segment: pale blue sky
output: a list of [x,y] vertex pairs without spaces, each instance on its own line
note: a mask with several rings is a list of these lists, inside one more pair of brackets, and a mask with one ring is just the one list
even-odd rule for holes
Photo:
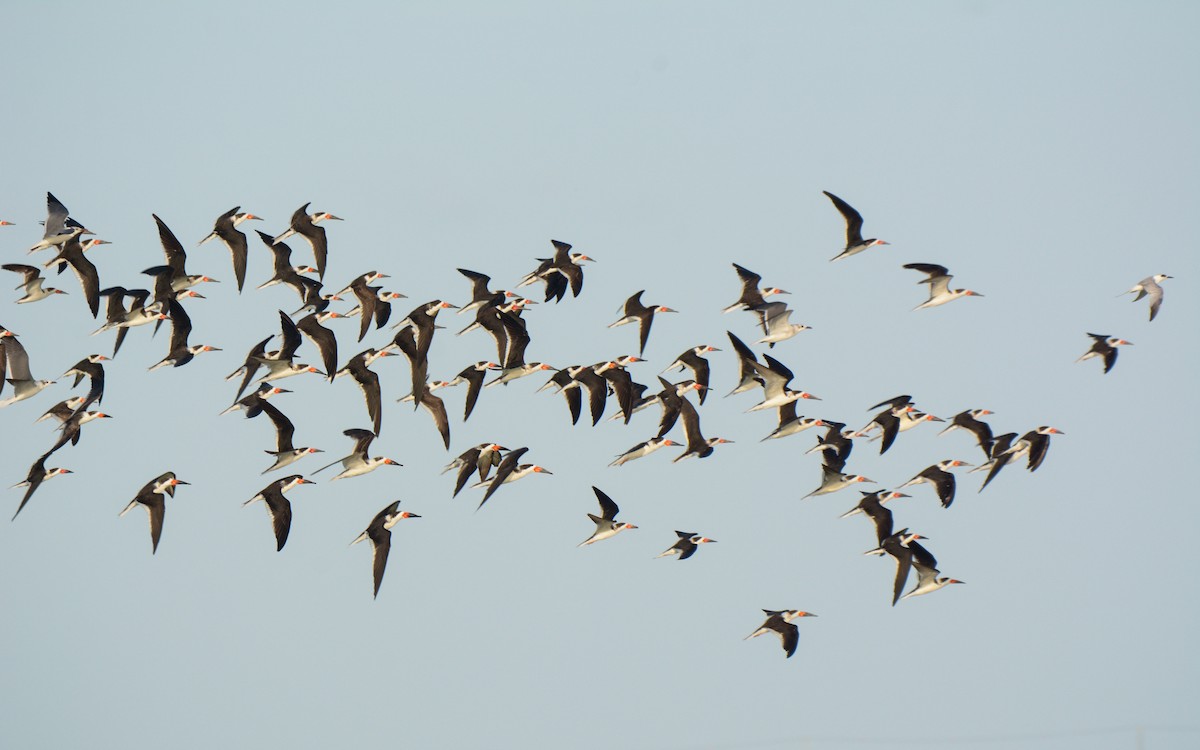
[[[189,247],[189,267],[225,281],[189,307],[196,340],[225,348],[176,371],[144,372],[165,353],[168,336],[135,329],[110,367],[104,409],[114,414],[51,462],[77,472],[44,485],[16,522],[0,528],[1,737],[12,747],[321,747],[397,743],[409,747],[847,748],[919,742],[1016,750],[1114,750],[1133,747],[1137,725],[1149,750],[1197,746],[1194,543],[1200,512],[1186,493],[1196,448],[1196,247],[1190,220],[1199,201],[1197,7],[1189,3],[522,3],[383,4],[23,5],[6,9],[4,170],[0,190],[0,256],[22,263],[51,190],[110,245],[92,252],[104,285],[134,286],[161,257],[152,211]],[[562,367],[635,351],[633,328],[604,329],[632,291],[682,312],[657,321],[636,380],[647,382],[682,349],[711,342],[715,395],[700,411],[705,433],[735,439],[709,459],[671,465],[665,453],[613,469],[611,458],[654,433],[654,417],[571,428],[561,398],[535,393],[540,377],[485,392],[470,422],[461,423],[462,389],[446,393],[454,442],[444,452],[428,417],[392,403],[407,390],[407,364],[383,360],[385,423],[376,449],[405,467],[293,491],[293,535],[277,554],[263,506],[240,507],[265,484],[270,424],[217,414],[233,397],[224,376],[298,304],[285,288],[236,294],[226,250],[199,242],[218,215],[238,203],[276,234],[304,201],[346,219],[330,226],[330,286],[377,267],[406,295],[398,315],[431,298],[468,301],[462,266],[510,287],[561,239],[592,256],[582,297],[529,312],[530,356]],[[890,607],[893,563],[860,556],[875,540],[868,522],[836,519],[858,499],[854,491],[800,501],[821,479],[811,433],[760,445],[776,423],[749,396],[721,399],[738,377],[724,331],[754,340],[753,318],[719,313],[739,292],[732,261],[791,291],[796,320],[815,328],[773,350],[822,401],[801,413],[865,425],[868,405],[904,392],[938,416],[986,406],[997,433],[1051,424],[1065,431],[1036,475],[1010,467],[981,495],[978,474],[960,478],[960,498],[944,512],[925,485],[895,504],[896,521],[925,533],[944,573],[969,583]],[[20,307],[0,298],[0,322],[21,334],[37,377],[53,378],[87,353],[111,351],[66,273],[67,297]],[[296,422],[298,439],[344,456],[343,429],[368,424],[356,387],[295,378],[277,405]],[[499,440],[555,472],[502,489],[479,514],[474,490],[450,500],[453,478],[437,473],[454,455],[483,440]],[[979,462],[970,438],[919,427],[881,458],[870,443],[857,445],[849,468],[892,487],[946,457]],[[32,419],[69,392],[65,383],[0,413],[5,485],[20,481],[55,433]],[[162,543],[152,558],[143,513],[116,516],[144,482],[169,468],[194,484],[169,501]],[[372,601],[369,548],[346,545],[393,499],[424,517],[397,525],[387,578]],[[430,373],[444,379],[495,350],[486,335],[452,336],[467,320],[443,315]],[[939,262],[986,297],[910,314],[925,294],[908,262]],[[867,232],[893,244],[832,265],[845,226],[821,190],[837,193],[864,213]],[[741,640],[760,624],[762,607],[809,609],[795,657],[785,660],[776,639]],[[638,529],[586,549],[594,484],[607,491]],[[1075,359],[1089,347],[1088,330],[1131,339],[1111,374]],[[1159,319],[1116,295],[1145,276],[1171,273]],[[651,559],[673,542],[676,528],[719,539],[686,562]],[[269,257],[252,237],[248,288],[269,277]],[[355,352],[356,322],[338,326],[342,361]]]

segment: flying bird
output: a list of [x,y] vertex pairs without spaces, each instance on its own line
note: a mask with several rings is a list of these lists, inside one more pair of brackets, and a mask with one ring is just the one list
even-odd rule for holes
[[178,480],[174,472],[169,471],[160,475],[143,486],[128,505],[120,512],[119,517],[123,517],[127,512],[139,504],[146,508],[148,513],[152,543],[152,554],[156,553],[157,546],[161,537],[165,515],[165,496],[173,497],[177,486],[190,484],[182,480]]
[[1104,362],[1104,374],[1108,373],[1115,364],[1118,353],[1117,346],[1132,345],[1132,342],[1122,339],[1101,334],[1087,333],[1093,340],[1093,346],[1084,354],[1075,361],[1080,362],[1096,357],[1102,357]]
[[984,295],[969,289],[950,289],[948,285],[952,276],[946,267],[940,265],[923,263],[910,263],[903,265],[905,269],[914,270],[927,275],[927,278],[917,283],[929,284],[929,299],[912,310],[917,310],[939,306],[963,297]]
[[243,508],[259,500],[263,500],[268,509],[277,543],[277,551],[281,551],[288,538],[292,517],[292,510],[290,502],[284,495],[286,491],[303,484],[315,484],[299,475],[292,475],[274,481],[253,497],[243,503]]
[[645,290],[640,290],[626,300],[622,317],[607,327],[612,328],[631,323],[639,323],[639,355],[644,353],[645,348],[655,314],[660,313],[675,313],[679,311],[660,305],[646,305],[641,302],[641,297]]
[[782,646],[788,659],[795,653],[798,643],[798,627],[791,621],[803,617],[816,617],[815,614],[799,610],[790,610],[776,611],[764,609],[767,619],[756,631],[747,636],[745,640],[759,636],[769,632],[773,632],[780,637]]
[[395,501],[379,512],[364,531],[352,542],[351,546],[369,538],[373,547],[373,576],[374,590],[373,597],[376,598],[382,581],[390,551],[392,533],[391,529],[401,520],[411,518],[421,518],[417,514],[398,510],[399,501]]
[[830,260],[836,261],[859,253],[874,246],[890,244],[882,240],[873,238],[864,239],[861,232],[863,219],[860,213],[842,199],[827,191],[822,191],[832,202],[845,219],[847,225],[846,234],[846,245],[842,252]]
[[617,504],[605,493],[598,488],[594,486],[592,488],[600,505],[601,515],[587,514],[596,526],[595,530],[592,535],[577,546],[586,546],[612,537],[624,530],[639,528],[632,524],[624,522],[618,522],[614,519],[619,512]]
[[250,220],[261,220],[263,218],[247,212],[240,212],[240,206],[236,206],[217,218],[212,232],[198,243],[201,245],[215,238],[225,243],[231,253],[234,272],[237,283],[238,292],[241,293],[244,285],[248,256],[248,247],[246,235],[235,228],[240,224]]
[[1157,274],[1146,278],[1136,284],[1127,291],[1117,296],[1123,296],[1127,294],[1137,294],[1132,301],[1136,302],[1146,297],[1150,298],[1149,315],[1149,320],[1153,321],[1158,313],[1163,301],[1163,290],[1160,284],[1164,280],[1174,278],[1165,274]]
[[717,542],[716,540],[702,536],[693,532],[688,532],[676,530],[677,540],[673,545],[655,557],[658,558],[678,555],[681,561],[689,558],[697,551],[698,545]]

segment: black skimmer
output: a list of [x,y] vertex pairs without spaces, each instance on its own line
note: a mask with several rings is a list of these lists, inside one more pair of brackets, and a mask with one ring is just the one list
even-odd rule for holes
[[608,384],[602,375],[596,371],[616,366],[611,362],[603,362],[593,366],[582,365],[563,368],[556,372],[539,391],[551,386],[558,386],[558,393],[564,396],[570,412],[572,425],[577,424],[582,410],[582,389],[587,388],[589,399],[589,407],[593,426],[597,424],[604,411],[608,390]]
[[972,433],[976,438],[978,445],[984,452],[986,458],[990,459],[993,439],[992,431],[989,425],[981,421],[980,418],[995,413],[986,409],[964,410],[951,418],[949,426],[939,432],[939,436],[957,429],[963,429]]
[[862,513],[868,516],[876,527],[877,542],[882,545],[883,540],[893,533],[893,520],[891,511],[883,505],[892,500],[910,496],[897,491],[877,490],[875,491],[859,491],[862,496],[860,501],[853,509],[842,514],[839,518],[845,518]]
[[619,508],[612,498],[593,485],[593,489],[601,509],[601,515],[587,514],[596,526],[595,531],[585,540],[578,545],[580,547],[589,545],[612,537],[624,530],[639,528],[635,525],[624,522],[616,522],[615,517],[619,512]]
[[913,309],[913,311],[942,305],[963,297],[974,296],[982,297],[984,295],[969,289],[950,289],[948,285],[952,276],[946,267],[940,265],[923,263],[911,263],[903,265],[905,269],[914,270],[927,275],[927,278],[917,283],[929,284],[929,299]]
[[824,426],[826,423],[823,419],[797,416],[797,401],[792,401],[778,406],[778,427],[759,441],[763,442],[771,439],[777,439],[792,435],[814,427]]
[[468,419],[474,408],[483,385],[484,376],[487,371],[501,369],[500,365],[494,362],[483,360],[470,365],[459,372],[453,380],[447,382],[447,387],[466,382],[468,386],[463,417],[464,422]]
[[752,310],[766,303],[764,297],[780,294],[791,294],[785,290],[775,287],[759,287],[761,276],[735,263],[733,265],[742,283],[743,287],[739,300],[723,309],[723,314],[738,310]]
[[672,463],[692,457],[705,458],[712,454],[715,446],[721,444],[731,443],[734,441],[718,437],[706,438],[701,434],[698,413],[693,405],[685,398],[681,398],[679,406],[679,418],[683,423],[687,444],[685,452],[673,459]]
[[447,411],[443,399],[433,394],[433,388],[428,385],[421,392],[419,404],[429,412],[443,441],[445,449],[449,450],[450,440],[450,432]]
[[331,311],[312,313],[296,322],[296,328],[310,339],[319,351],[330,382],[334,379],[337,367],[337,342],[334,332],[321,324],[327,320],[342,317],[339,313]]
[[[368,368],[366,362],[367,358],[377,353],[375,349],[367,349],[351,358],[341,371],[350,375],[362,390],[369,417],[372,421],[373,430],[376,435],[380,435],[382,412],[380,383],[378,374]],[[382,355],[391,355],[391,351],[383,350]]]
[[245,279],[248,256],[248,247],[246,235],[235,228],[241,223],[251,220],[261,220],[263,218],[247,212],[240,212],[240,206],[236,206],[217,218],[212,232],[198,243],[202,245],[216,237],[226,244],[231,254],[238,292],[242,291]]
[[[625,424],[628,424],[634,412],[634,384],[631,376],[620,359],[609,363],[596,370],[607,383],[610,390],[617,400]],[[594,425],[598,420],[593,412]],[[632,361],[645,361],[638,358],[633,358]]]
[[956,478],[949,470],[956,467],[972,465],[960,460],[944,460],[923,470],[911,479],[899,487],[902,488],[922,483],[928,483],[934,486],[943,508],[949,508],[954,499],[956,487]]
[[229,407],[220,413],[219,417],[237,410],[245,410],[247,419],[258,415],[262,410],[262,402],[279,394],[292,392],[263,382],[253,393],[236,401]]
[[721,350],[710,345],[701,345],[692,348],[678,356],[672,363],[661,371],[666,372],[677,367],[681,370],[687,368],[692,371],[694,380],[702,386],[699,397],[699,401],[702,406],[709,388],[710,376],[710,363],[703,355]]
[[842,252],[830,260],[836,261],[859,253],[874,246],[890,244],[882,240],[873,238],[864,239],[861,232],[863,219],[859,212],[838,197],[827,191],[823,191],[843,216],[847,224],[846,235],[846,245]]
[[17,300],[17,304],[24,304],[39,301],[58,294],[68,294],[64,291],[53,287],[43,287],[44,279],[39,268],[21,264],[9,263],[0,266],[4,270],[21,274],[23,278],[22,283],[15,288],[24,290],[24,296]]
[[306,203],[295,211],[292,217],[289,229],[272,239],[272,244],[277,244],[294,234],[298,234],[306,238],[312,247],[318,276],[322,281],[326,266],[328,247],[326,233],[324,227],[318,226],[319,222],[342,219],[327,212],[307,213],[310,203]]
[[378,513],[367,527],[350,545],[354,545],[366,539],[371,541],[373,548],[373,571],[374,595],[376,599],[383,578],[390,550],[392,534],[391,530],[400,520],[412,518],[421,518],[417,514],[398,510],[399,501],[395,501]]
[[497,346],[497,358],[503,361],[508,343],[508,334],[500,318],[501,313],[508,312],[520,315],[524,305],[505,304],[505,297],[503,293],[496,293],[490,300],[475,308],[475,320],[470,324],[457,332],[455,336],[460,336],[477,328],[482,328],[492,334]]
[[414,329],[418,350],[422,356],[426,356],[430,348],[433,335],[436,328],[436,319],[439,312],[444,309],[457,307],[457,305],[439,299],[435,299],[416,308],[397,325],[401,327],[408,325]]
[[[360,317],[360,332],[357,341],[362,341],[374,322],[376,329],[382,328],[390,318],[392,310],[392,301],[406,297],[398,292],[383,292],[382,287],[374,286],[368,286],[366,282],[360,280],[371,277],[365,274],[352,282],[350,289],[360,304],[345,315],[349,318],[357,313]],[[376,275],[386,277],[385,273]]]
[[629,297],[625,303],[623,317],[608,326],[610,328],[616,327],[635,322],[639,324],[639,355],[643,353],[646,345],[655,314],[660,313],[675,313],[679,311],[660,305],[647,306],[641,302],[641,297],[645,290],[641,290]]
[[98,272],[94,264],[85,257],[83,247],[75,236],[63,241],[59,253],[50,261],[46,263],[45,268],[64,261],[69,264],[79,280],[84,297],[94,318],[98,316],[99,306],[99,279]]
[[1043,461],[1048,450],[1051,435],[1064,433],[1056,428],[1048,426],[1041,426],[1024,434],[1019,439],[1014,432],[996,439],[990,466],[985,464],[990,470],[979,492],[1008,464],[1018,462],[1023,456],[1028,456],[1027,467],[1029,471],[1036,471]]
[[777,343],[790,339],[802,331],[812,330],[808,325],[790,323],[790,316],[794,311],[787,308],[784,302],[768,302],[754,309],[759,317],[761,326],[764,332],[765,336],[755,342],[759,344],[767,343],[770,349]]
[[38,458],[30,468],[26,478],[23,482],[13,485],[11,488],[28,487],[12,519],[15,520],[42,482],[57,476],[72,473],[70,469],[60,468],[46,468],[45,462],[52,452],[48,452]]
[[997,436],[993,440],[990,460],[973,469],[968,473],[974,473],[979,471],[988,470],[988,475],[978,491],[981,492],[998,474],[1011,459],[1013,454],[1009,451],[1017,437],[1017,433],[1013,432]]
[[757,362],[757,357],[749,347],[731,332],[726,331],[731,343],[739,358],[739,383],[726,397],[751,390],[757,385],[761,385],[761,380],[752,364]]
[[1092,347],[1075,362],[1081,362],[1096,357],[1102,357],[1104,361],[1104,373],[1108,373],[1115,364],[1118,352],[1117,347],[1124,345],[1132,345],[1132,342],[1122,339],[1101,334],[1087,333],[1094,341]]
[[459,309],[457,314],[461,315],[469,311],[476,311],[481,308],[502,303],[514,293],[499,290],[493,291],[488,288],[492,278],[484,274],[467,269],[458,268],[457,271],[472,282],[472,298],[470,302]]
[[80,439],[82,426],[96,419],[104,419],[111,418],[111,415],[97,411],[86,411],[77,409],[58,428],[62,433],[56,443],[47,453],[53,453],[68,443],[72,445],[77,445]]
[[503,484],[518,480],[532,473],[540,473],[551,474],[553,473],[540,466],[533,464],[518,464],[520,459],[528,450],[527,446],[512,451],[505,455],[497,467],[495,475],[489,480],[478,483],[472,487],[488,487],[476,510],[478,511]]
[[519,378],[527,376],[535,372],[557,369],[548,364],[537,362],[525,363],[525,351],[531,340],[523,320],[508,313],[501,313],[500,319],[508,335],[508,344],[501,374],[495,379],[484,386],[489,387],[499,384],[505,384]]
[[[271,335],[256,344],[251,350],[240,367],[225,377],[226,381],[231,380],[239,374],[243,374],[243,378],[235,396],[235,403],[241,399],[243,393],[254,377],[266,358],[266,346],[275,336]],[[289,317],[288,322],[292,323]]]
[[814,395],[805,391],[796,391],[786,387],[795,375],[783,364],[769,355],[764,355],[765,365],[755,362],[751,364],[760,377],[764,393],[764,400],[746,411],[748,412],[776,408],[802,399],[821,400]]
[[152,554],[155,554],[162,532],[165,515],[165,496],[174,496],[176,488],[181,485],[189,485],[186,481],[178,480],[174,472],[169,471],[160,475],[143,486],[128,505],[120,512],[119,517],[123,517],[127,512],[139,504],[145,507],[148,513],[152,543]]
[[1050,442],[1050,436],[1066,434],[1057,428],[1046,426],[1041,426],[1033,430],[1025,433],[1010,450],[1017,453],[1023,452],[1028,455],[1027,468],[1031,472],[1037,470],[1043,462],[1048,450]]
[[[29,365],[29,357],[24,347],[11,331],[4,330],[2,338],[4,345],[2,352],[7,364],[7,382],[13,386],[13,396],[0,402],[0,409],[33,396],[56,381],[33,379]],[[5,380],[3,370],[0,366],[0,384]]]
[[308,273],[316,273],[317,269],[311,266],[293,266],[291,262],[291,248],[284,243],[275,241],[273,237],[261,231],[255,231],[264,245],[272,252],[273,260],[273,276],[255,288],[261,289],[283,283],[293,287],[307,305],[305,279],[301,274]]
[[277,543],[277,551],[281,551],[287,540],[292,519],[292,513],[291,504],[284,495],[286,491],[303,484],[315,484],[300,475],[292,475],[274,481],[253,497],[243,503],[243,508],[259,500],[263,500],[268,509]]
[[809,497],[833,493],[851,486],[857,483],[869,482],[873,483],[875,481],[861,475],[844,473],[831,467],[827,464],[822,466],[822,484],[817,488],[800,499],[805,499]]
[[[121,287],[112,287],[101,291],[99,295],[108,297],[106,312],[106,324],[91,334],[95,335],[113,328],[117,330],[113,353],[115,357],[129,329],[153,322],[157,324],[168,317],[166,313],[165,306],[157,303],[146,305],[151,296],[151,291],[144,289],[125,289]],[[131,298],[128,310],[124,306],[125,297]]]
[[550,240],[555,249],[555,257],[548,259],[539,259],[540,264],[534,271],[526,275],[518,285],[518,288],[542,280],[546,285],[544,301],[548,302],[553,298],[558,303],[563,298],[569,285],[574,297],[578,297],[581,292],[583,284],[582,262],[594,262],[593,258],[581,253],[571,253],[572,245],[555,240]]
[[1136,302],[1146,297],[1150,298],[1149,315],[1149,320],[1153,321],[1157,315],[1163,300],[1163,290],[1160,284],[1164,280],[1174,278],[1166,274],[1157,274],[1146,278],[1136,284],[1127,291],[1117,296],[1123,296],[1127,294],[1137,294],[1132,301]]
[[298,448],[293,445],[294,424],[276,407],[262,399],[257,403],[257,411],[247,410],[247,416],[251,418],[260,413],[265,413],[273,424],[277,434],[277,448],[273,451],[263,451],[275,457],[275,462],[260,474],[265,474],[292,464],[304,456],[323,451],[313,447],[302,447]]
[[907,547],[911,554],[911,564],[916,569],[918,576],[917,586],[900,598],[904,599],[927,594],[940,589],[949,584],[962,584],[964,581],[938,575],[937,562],[933,555],[915,541],[909,541]]
[[168,366],[180,367],[190,362],[197,354],[222,350],[209,345],[200,344],[188,346],[188,340],[192,327],[191,321],[181,305],[176,300],[171,300],[168,305],[169,316],[172,330],[168,355],[148,369],[152,371]]
[[682,409],[682,402],[686,400],[685,396],[692,390],[700,390],[699,384],[689,380],[673,384],[658,376],[659,383],[664,387],[657,395],[657,399],[662,409],[657,437],[661,437],[672,429],[679,417]]
[[344,435],[355,441],[355,447],[350,454],[317,470],[314,474],[318,473],[340,463],[344,470],[329,481],[358,476],[368,473],[383,465],[403,466],[394,460],[382,456],[371,458],[367,455],[369,448],[376,435],[368,430],[352,428],[342,431]]
[[810,450],[806,451],[806,455],[815,452],[822,452],[824,465],[829,467],[836,471],[842,471],[853,449],[853,438],[859,434],[855,431],[846,428],[844,423],[822,420],[827,429],[826,433],[819,439],[817,444]]
[[891,447],[900,431],[901,415],[913,409],[913,405],[909,405],[897,407],[891,406],[875,415],[870,423],[853,436],[858,437],[864,437],[877,426],[881,432],[881,438],[880,455],[884,454]]
[[[42,414],[34,423],[38,423],[50,418],[58,419],[60,425],[70,418],[83,403],[86,396],[79,396],[61,401]],[[0,355],[2,355],[2,346],[0,346]]]
[[710,543],[714,543],[716,540],[699,535],[695,533],[676,530],[675,532],[678,538],[675,544],[663,552],[656,556],[656,558],[666,557],[674,555],[678,555],[680,560],[686,560],[694,554],[700,544]]
[[[897,564],[897,570],[893,586],[893,607],[902,597],[902,593],[912,566],[913,554],[912,545],[916,545],[916,540],[925,538],[918,534],[909,533],[907,528],[889,535],[881,540],[878,548],[866,554],[886,554],[894,558]],[[888,511],[888,524],[890,527],[890,511]]]
[[414,410],[418,409],[422,402],[428,387],[428,359],[427,352],[421,352],[417,342],[415,329],[406,326],[395,335],[390,345],[399,348],[409,361],[410,366],[411,384],[410,398],[414,401]]
[[639,443],[617,457],[609,466],[620,466],[633,460],[644,457],[657,450],[663,447],[676,446],[680,444],[663,437],[655,437]]
[[456,497],[466,485],[472,475],[477,472],[481,481],[486,479],[492,467],[500,464],[502,460],[500,452],[508,449],[496,443],[483,443],[466,451],[443,469],[443,473],[458,468],[455,489],[451,497]]
[[86,397],[76,410],[83,410],[93,403],[101,403],[103,398],[105,383],[105,372],[104,367],[101,363],[110,359],[106,356],[98,354],[92,354],[78,362],[65,372],[59,378],[65,378],[69,375],[75,375],[71,388],[76,388],[84,377],[89,378],[89,389]]
[[769,632],[773,632],[780,637],[783,649],[789,659],[795,653],[798,643],[798,627],[791,621],[803,617],[817,617],[813,613],[797,610],[788,610],[778,611],[762,609],[767,616],[766,621],[755,631],[745,638],[746,640]]
[[912,408],[900,412],[898,416],[899,417],[898,432],[902,433],[927,422],[937,421],[938,422],[945,422],[946,420],[931,414]]
[[157,226],[166,261],[165,265],[171,270],[169,277],[171,290],[175,292],[181,292],[199,283],[213,283],[217,281],[205,275],[189,275],[186,270],[186,252],[182,244],[165,223],[156,215],[152,214]]

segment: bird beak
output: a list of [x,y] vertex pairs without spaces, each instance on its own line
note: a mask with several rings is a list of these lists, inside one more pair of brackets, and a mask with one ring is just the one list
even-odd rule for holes
[[175,479],[171,481],[173,485],[190,485],[190,483],[186,481]]
[[417,514],[408,512],[403,512],[401,515],[402,518],[421,518],[421,516]]
[[316,484],[316,482],[314,481],[301,478],[298,483],[301,484]]

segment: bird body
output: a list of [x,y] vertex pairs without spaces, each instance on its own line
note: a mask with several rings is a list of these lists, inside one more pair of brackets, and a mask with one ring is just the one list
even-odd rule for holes
[[782,646],[788,659],[794,654],[798,645],[798,629],[793,620],[803,617],[816,617],[815,614],[799,610],[790,610],[776,611],[764,609],[767,619],[758,629],[745,638],[747,640],[768,633],[774,633],[780,637]]

